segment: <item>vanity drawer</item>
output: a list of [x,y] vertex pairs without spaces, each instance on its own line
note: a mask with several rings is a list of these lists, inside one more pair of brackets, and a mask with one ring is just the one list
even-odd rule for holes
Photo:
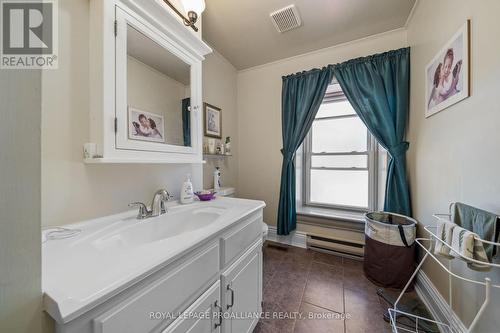
[[209,289],[192,304],[189,308],[185,310],[183,314],[164,330],[160,333],[181,333],[220,332],[216,328],[220,326],[222,318],[218,318],[213,314],[220,310],[220,280],[217,280]]
[[222,237],[221,243],[222,253],[222,262],[223,266],[227,265],[230,262],[238,255],[250,246],[257,238],[262,236],[262,214],[261,212],[256,215],[251,216],[248,220],[241,223],[233,230],[229,231],[229,233]]
[[128,300],[102,315],[94,320],[94,332],[103,333],[148,332],[159,325],[160,320],[150,319],[150,313],[154,312],[171,313],[175,311],[213,278],[218,273],[219,261],[219,245],[216,243],[189,258],[184,263],[150,285]]

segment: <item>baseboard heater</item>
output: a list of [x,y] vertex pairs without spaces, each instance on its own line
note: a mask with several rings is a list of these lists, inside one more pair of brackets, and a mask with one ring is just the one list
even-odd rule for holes
[[313,250],[335,254],[337,255],[354,259],[363,259],[364,255],[364,244],[350,241],[324,237],[312,235],[307,235],[307,248]]

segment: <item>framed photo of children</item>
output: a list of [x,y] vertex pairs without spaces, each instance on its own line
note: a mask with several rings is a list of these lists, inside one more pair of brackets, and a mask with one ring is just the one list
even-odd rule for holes
[[211,105],[207,103],[204,103],[204,135],[208,137],[218,138],[221,139],[222,137],[221,128],[222,130],[222,118],[221,109],[215,106]]
[[164,116],[140,110],[129,106],[128,125],[128,129],[129,139],[145,141],[165,143],[164,122]]
[[428,117],[470,96],[470,21],[468,20],[455,34],[436,55],[426,67],[426,98],[425,102],[426,108],[425,116]]

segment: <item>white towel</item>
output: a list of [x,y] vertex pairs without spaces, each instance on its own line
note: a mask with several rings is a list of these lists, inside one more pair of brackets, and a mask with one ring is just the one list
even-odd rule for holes
[[454,226],[452,234],[452,246],[453,250],[450,254],[456,258],[469,259],[473,259],[474,241],[474,233],[467,230],[458,226]]
[[[437,230],[436,234],[442,241],[452,247],[452,240],[453,230],[455,227],[457,225],[449,221],[438,219],[436,223],[437,225]],[[451,249],[438,240],[435,241],[434,253],[449,259],[454,258],[454,256],[449,254]]]
[[467,259],[472,259],[482,261],[488,263],[488,258],[482,242],[475,239],[479,239],[478,235],[472,232],[458,226],[454,226],[452,234],[452,247],[454,251],[451,251],[450,254],[456,257],[464,260],[468,263],[468,267],[475,270],[482,271],[486,271],[490,269],[490,267],[486,265],[482,265],[477,263],[471,262]]

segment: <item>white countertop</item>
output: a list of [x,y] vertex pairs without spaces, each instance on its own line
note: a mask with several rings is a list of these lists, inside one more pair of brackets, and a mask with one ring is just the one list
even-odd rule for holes
[[141,220],[136,220],[137,210],[124,213],[64,226],[66,228],[82,229],[81,233],[75,237],[58,240],[49,240],[42,245],[42,289],[44,293],[44,308],[57,322],[66,323],[165,266],[212,236],[228,228],[233,224],[250,214],[264,207],[265,203],[261,201],[229,198],[217,198],[216,200],[170,207],[168,212],[158,217]]

